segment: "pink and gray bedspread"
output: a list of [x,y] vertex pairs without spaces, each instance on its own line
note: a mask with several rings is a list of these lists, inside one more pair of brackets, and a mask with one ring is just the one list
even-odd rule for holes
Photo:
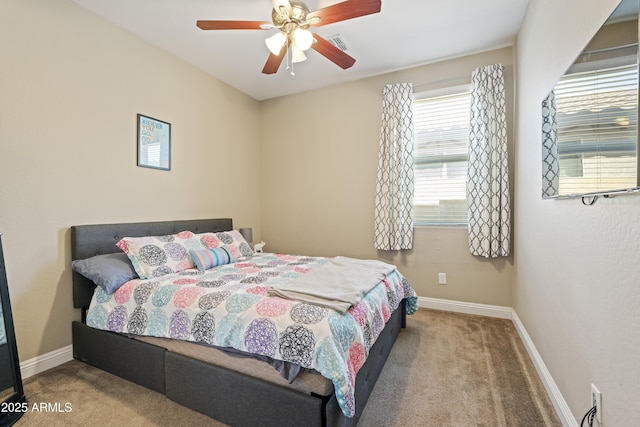
[[191,269],[148,280],[136,279],[129,281],[111,295],[97,287],[87,317],[87,326],[122,333],[179,339],[234,349],[300,365],[305,368],[314,369],[333,382],[338,402],[345,415],[351,418],[355,413],[354,387],[356,375],[392,312],[396,310],[403,299],[407,299],[407,314],[413,314],[417,308],[417,296],[405,278],[395,269],[365,295],[363,299],[344,314],[325,307],[267,295],[272,286],[286,283],[327,263],[328,258],[272,254],[257,254],[252,259],[216,267],[203,272]]

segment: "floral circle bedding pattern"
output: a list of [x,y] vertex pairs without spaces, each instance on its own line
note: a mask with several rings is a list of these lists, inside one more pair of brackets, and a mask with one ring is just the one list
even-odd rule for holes
[[123,238],[116,244],[129,258],[139,277],[143,279],[148,279],[194,268],[195,264],[189,255],[189,250],[202,250],[223,247],[229,251],[235,260],[243,260],[251,257],[253,252],[247,242],[237,230],[215,233],[206,233],[196,234],[190,231],[185,231],[171,235],[160,236],[128,237]]
[[135,278],[110,295],[97,287],[87,317],[87,324],[92,327],[116,332],[172,338],[228,347],[299,364],[303,367],[316,370],[333,382],[338,402],[345,415],[351,418],[355,413],[355,400],[354,391],[356,374],[364,363],[371,347],[402,299],[407,298],[407,314],[413,314],[417,309],[417,296],[405,278],[396,270],[391,273],[345,314],[326,308],[266,295],[271,285],[286,282],[326,263],[326,258],[306,257],[275,254],[256,254],[253,258],[200,272],[193,269],[145,280]]

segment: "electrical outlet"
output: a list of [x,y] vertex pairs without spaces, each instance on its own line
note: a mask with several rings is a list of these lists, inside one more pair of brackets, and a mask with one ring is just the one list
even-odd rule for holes
[[596,407],[596,418],[599,423],[601,423],[602,419],[602,415],[601,394],[599,390],[598,390],[594,384],[591,384],[591,407]]
[[438,276],[438,283],[441,285],[446,285],[447,283],[446,277],[446,273],[439,273]]

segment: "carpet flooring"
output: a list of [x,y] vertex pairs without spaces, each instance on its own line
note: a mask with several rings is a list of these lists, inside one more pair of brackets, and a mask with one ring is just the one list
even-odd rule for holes
[[[424,309],[420,309],[414,316],[408,317],[407,328],[401,332],[361,417],[358,426],[462,426],[562,426],[522,343],[511,321],[507,320]],[[224,426],[218,422],[169,400],[164,396],[75,360],[25,380],[24,387],[30,407],[16,426],[35,426]]]

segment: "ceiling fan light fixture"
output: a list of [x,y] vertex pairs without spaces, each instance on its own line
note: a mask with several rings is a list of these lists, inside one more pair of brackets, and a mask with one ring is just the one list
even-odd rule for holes
[[264,40],[270,52],[275,55],[279,55],[282,48],[287,38],[286,34],[282,32],[279,32],[268,38]]
[[312,33],[308,30],[299,27],[294,30],[293,37],[297,48],[303,51],[309,49],[313,42],[313,37]]
[[297,63],[305,61],[307,58],[303,50],[300,49],[294,45],[291,48],[291,59],[292,63]]

